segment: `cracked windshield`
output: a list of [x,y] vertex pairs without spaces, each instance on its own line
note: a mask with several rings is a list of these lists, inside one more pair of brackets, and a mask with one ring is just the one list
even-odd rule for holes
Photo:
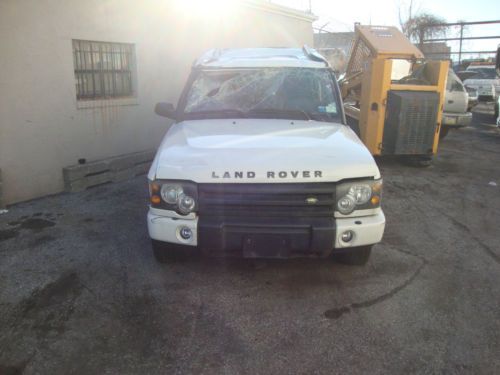
[[327,69],[289,68],[263,68],[261,69],[251,69],[207,71],[201,71],[194,81],[189,91],[184,112],[185,116],[189,118],[195,118],[201,115],[216,118],[227,116],[237,117],[312,120],[331,122],[338,122],[340,117],[337,105],[337,97],[332,76]]

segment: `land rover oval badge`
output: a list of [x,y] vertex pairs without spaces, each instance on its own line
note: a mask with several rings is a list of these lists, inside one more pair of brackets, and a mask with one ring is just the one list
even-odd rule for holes
[[318,201],[318,199],[314,197],[310,197],[306,199],[306,203],[309,204],[316,204]]

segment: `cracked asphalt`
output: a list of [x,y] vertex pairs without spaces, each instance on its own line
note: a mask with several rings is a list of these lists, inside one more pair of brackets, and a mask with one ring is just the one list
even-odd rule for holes
[[7,214],[0,215],[0,374],[155,374],[178,373],[233,374],[279,373],[462,374],[500,374],[500,246],[498,225],[500,217],[500,131],[493,127],[492,113],[479,107],[473,126],[453,132],[442,142],[435,165],[422,169],[407,167],[393,160],[378,160],[385,181],[383,205],[387,220],[386,234],[366,267],[348,267],[328,260],[254,261],[214,259],[196,259],[173,265],[160,265],[154,261],[146,230],[147,192],[145,176],[120,184],[100,186],[78,194],[62,194],[12,206]]

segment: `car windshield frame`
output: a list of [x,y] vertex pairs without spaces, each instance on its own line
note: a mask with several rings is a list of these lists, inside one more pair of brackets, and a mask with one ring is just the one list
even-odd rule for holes
[[[189,120],[220,119],[238,119],[242,118],[261,119],[273,119],[315,121],[339,124],[346,124],[344,112],[338,84],[333,71],[329,67],[321,68],[297,67],[258,67],[210,68],[204,67],[200,68],[194,67],[179,100],[176,111],[178,122]],[[326,72],[331,87],[336,113],[320,112],[310,112],[294,108],[252,108],[246,111],[235,108],[214,109],[213,111],[204,110],[198,111],[186,111],[190,93],[197,79],[203,74],[219,73],[224,72],[236,72],[271,70],[280,71],[293,69],[297,71],[301,70]]]

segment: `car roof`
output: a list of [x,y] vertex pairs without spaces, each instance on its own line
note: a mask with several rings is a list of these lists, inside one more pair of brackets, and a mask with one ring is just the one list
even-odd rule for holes
[[315,50],[305,46],[302,48],[252,48],[230,49],[213,49],[206,52],[194,63],[194,67],[209,68],[241,68],[264,67],[293,67],[316,68],[324,68],[329,66],[327,60]]
[[483,69],[485,68],[488,69],[495,69],[495,66],[493,65],[469,65],[470,66],[466,68],[469,70],[476,69],[480,68]]

